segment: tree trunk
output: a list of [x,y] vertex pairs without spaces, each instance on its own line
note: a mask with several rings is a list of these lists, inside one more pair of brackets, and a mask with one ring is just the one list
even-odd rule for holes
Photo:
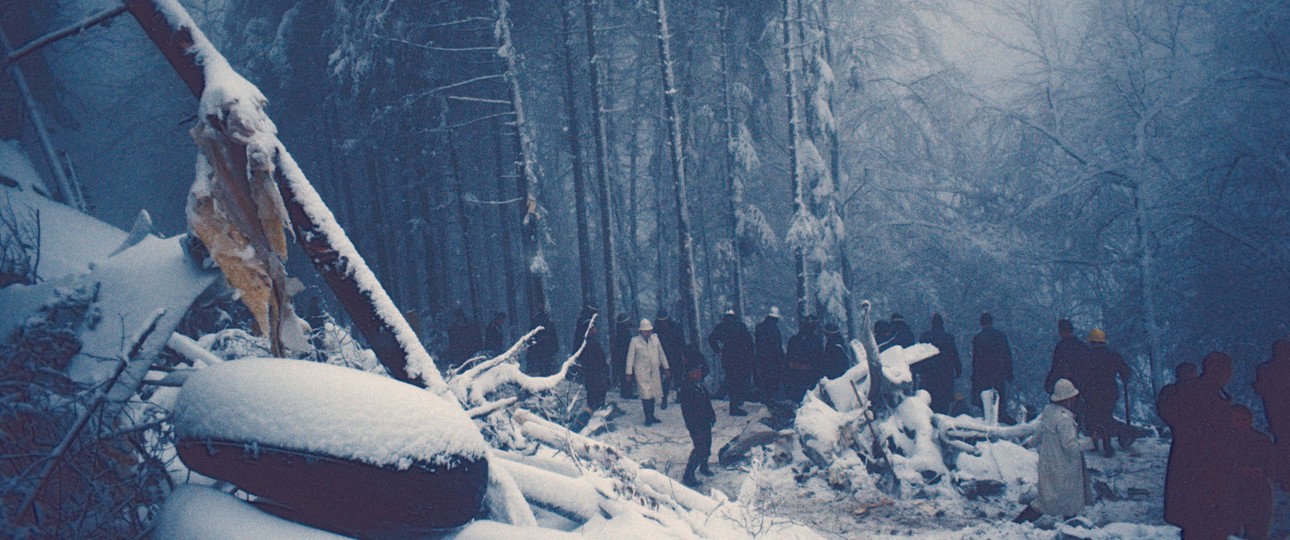
[[[855,337],[857,330],[855,296],[852,290],[853,278],[844,231],[837,239],[838,257],[841,278],[845,289],[844,302],[846,312],[847,336]],[[841,172],[840,145],[835,117],[834,122],[825,129],[829,150],[830,173],[834,188],[832,206],[846,225],[846,209],[837,203],[843,190]],[[831,34],[831,22],[828,6],[829,0],[820,0],[823,20],[823,44],[826,61],[831,69],[833,64]],[[834,87],[830,89],[828,100],[830,114],[836,114],[834,90],[837,83],[833,83]]]
[[503,156],[502,131],[499,123],[494,122],[494,146],[496,186],[496,192],[498,221],[505,286],[506,307],[511,335],[515,335],[518,328],[517,323],[516,286],[514,276],[514,270],[513,249],[511,237],[512,213],[509,206],[503,203],[510,195],[505,185],[507,178],[505,171],[505,160]]
[[583,305],[596,305],[596,296],[591,259],[590,234],[589,230],[585,172],[585,167],[581,145],[581,126],[577,111],[572,48],[573,31],[569,9],[568,0],[563,0],[560,7],[563,40],[561,40],[564,57],[564,72],[565,76],[564,99],[567,126],[566,133],[571,155],[575,197],[576,234],[577,240],[581,296]]
[[742,272],[742,258],[739,250],[738,227],[738,211],[742,203],[742,194],[738,184],[735,151],[735,137],[731,83],[730,17],[730,7],[727,1],[720,6],[721,32],[721,69],[723,117],[725,142],[726,187],[729,205],[729,234],[731,249],[730,271],[732,276],[731,293],[733,308],[741,320],[745,312]]
[[[799,117],[796,104],[795,56],[793,50],[791,0],[783,0],[783,22],[782,26],[786,84],[786,97],[789,120],[789,135],[790,179],[793,198],[795,215],[804,215],[807,211],[801,179],[801,168],[798,144],[799,136]],[[797,314],[799,321],[809,315],[806,284],[807,278],[804,246],[796,246],[795,251],[795,259]]]
[[[412,367],[429,387],[441,392],[447,389],[432,360],[393,303],[295,162],[279,141],[275,148],[273,177],[281,193],[297,240],[344,308],[377,357],[396,379],[416,384],[421,382],[408,373]],[[202,66],[225,62],[179,4],[162,0],[127,0],[128,9],[196,97],[201,97],[205,87],[205,74]]]
[[680,254],[678,279],[685,326],[689,338],[697,340],[699,335],[698,325],[699,317],[692,238],[690,232],[689,213],[682,138],[682,129],[677,100],[677,90],[671,56],[670,39],[665,0],[656,0],[659,58],[662,75],[665,116],[668,123],[669,143],[676,204],[678,246]]
[[521,225],[521,240],[526,266],[526,289],[530,316],[548,310],[545,288],[546,261],[538,234],[542,226],[540,209],[537,198],[539,180],[536,173],[536,148],[529,134],[523,100],[518,78],[518,70],[511,33],[508,0],[494,0],[494,4],[499,52],[505,62],[509,96],[514,116],[517,183],[522,214]]
[[600,224],[602,243],[602,254],[604,262],[606,302],[605,306],[607,316],[611,322],[617,313],[617,278],[615,237],[613,225],[613,194],[608,178],[607,168],[608,156],[608,146],[601,88],[600,64],[596,45],[595,10],[597,3],[593,0],[584,0],[584,7],[589,70],[591,103],[593,119],[592,125],[596,154],[595,161],[600,208]]
[[[450,169],[456,192],[459,225],[461,230],[463,255],[466,267],[465,272],[469,295],[471,315],[477,320],[481,319],[479,294],[476,273],[477,268],[474,256],[473,242],[470,237],[470,227],[469,212],[466,207],[464,180],[461,174],[459,157],[455,143],[455,134],[453,130],[445,127],[445,141],[448,149]],[[441,124],[446,124],[446,120]]]
[[1142,303],[1141,320],[1148,343],[1148,363],[1150,371],[1150,382],[1153,394],[1157,396],[1164,383],[1165,372],[1161,363],[1164,357],[1157,317],[1155,300],[1154,249],[1151,243],[1149,216],[1146,206],[1144,189],[1141,184],[1142,180],[1138,179],[1134,184],[1132,195],[1134,207],[1134,221],[1138,254],[1138,274],[1142,289]]

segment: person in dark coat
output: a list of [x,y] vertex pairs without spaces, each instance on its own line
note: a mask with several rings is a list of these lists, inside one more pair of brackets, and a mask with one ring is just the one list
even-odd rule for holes
[[931,329],[921,334],[919,342],[933,345],[939,350],[938,354],[913,365],[912,368],[918,388],[927,390],[931,397],[931,407],[934,412],[946,414],[953,400],[955,381],[962,375],[962,367],[954,336],[945,331],[942,315],[935,313],[931,319]]
[[1058,321],[1059,340],[1052,353],[1052,362],[1044,383],[1045,391],[1051,393],[1055,383],[1058,379],[1065,378],[1073,382],[1084,393],[1085,386],[1076,374],[1077,370],[1076,366],[1083,364],[1085,356],[1088,352],[1088,346],[1075,335],[1073,325],[1069,319],[1062,319]]
[[1005,335],[993,327],[993,320],[990,313],[986,312],[980,316],[981,331],[973,337],[972,360],[973,364],[972,385],[972,401],[978,406],[982,406],[980,395],[985,389],[993,389],[997,392],[999,400],[999,417],[1002,422],[1014,423],[1007,411],[1008,398],[1007,387],[1014,379],[1012,355],[1009,343]]
[[533,344],[528,348],[527,367],[530,373],[535,376],[548,376],[557,372],[555,358],[559,350],[558,336],[552,326],[549,314],[543,310],[534,317],[533,328],[540,326],[544,328],[533,336]]
[[778,307],[772,307],[766,318],[756,326],[755,333],[754,358],[755,358],[754,378],[764,404],[774,400],[780,391],[783,384],[784,368],[784,347],[782,335],[778,326],[780,315]]
[[887,350],[894,345],[894,335],[892,331],[890,322],[886,320],[880,319],[874,323],[873,332],[877,346],[880,352]]
[[496,312],[492,320],[486,327],[484,333],[484,349],[493,354],[500,354],[506,350],[503,326],[505,323],[507,316],[504,312]]
[[611,367],[613,376],[611,385],[620,387],[621,396],[625,399],[633,399],[635,395],[633,385],[627,384],[625,370],[629,344],[634,334],[630,318],[627,313],[619,313],[616,318],[610,338]]
[[817,321],[813,316],[807,316],[799,326],[799,332],[791,338],[788,343],[785,360],[787,364],[789,394],[789,398],[795,402],[800,402],[806,392],[817,382],[815,368],[822,362],[823,346],[816,329]]
[[1233,445],[1237,469],[1233,505],[1236,526],[1232,533],[1238,537],[1253,540],[1268,540],[1273,504],[1272,479],[1277,457],[1272,441],[1267,435],[1255,429],[1252,424],[1253,412],[1243,405],[1234,405],[1232,409],[1233,419]]
[[843,375],[850,367],[850,358],[847,352],[845,340],[837,324],[831,322],[824,325],[824,349],[822,357],[822,363],[816,374],[816,381],[820,377],[835,379]]
[[[1261,397],[1270,433],[1281,448],[1286,462],[1290,462],[1290,340],[1281,339],[1274,342],[1271,359],[1256,368],[1256,378],[1253,384],[1254,391]],[[1285,480],[1290,483],[1290,477]]]
[[708,337],[708,343],[713,352],[719,355],[726,379],[726,386],[729,393],[730,416],[744,416],[748,414],[741,407],[746,398],[752,366],[754,345],[752,336],[733,310],[728,310]]
[[915,343],[915,337],[912,330],[906,322],[902,314],[893,312],[889,326],[890,337],[889,346],[900,346],[906,349]]
[[1166,521],[1181,528],[1184,540],[1197,539],[1225,539],[1234,528],[1232,501],[1236,471],[1231,402],[1223,390],[1232,374],[1232,359],[1222,352],[1212,352],[1205,356],[1203,374],[1198,378],[1181,382],[1167,396],[1162,395],[1157,408],[1159,415],[1170,427],[1173,433],[1166,476]]
[[1123,384],[1127,385],[1131,372],[1129,367],[1120,354],[1108,347],[1105,333],[1099,329],[1093,329],[1089,334],[1088,339],[1090,346],[1082,361],[1075,365],[1075,373],[1084,398],[1086,429],[1095,442],[1101,444],[1103,454],[1109,457],[1115,454],[1111,444],[1111,433],[1113,429],[1113,414],[1119,395],[1116,380],[1117,374]]
[[598,313],[598,309],[590,305],[585,305],[579,312],[573,335],[571,351],[577,351],[581,346],[591,318]]
[[448,342],[448,351],[447,356],[450,368],[459,366],[480,350],[483,344],[479,328],[475,322],[466,316],[465,311],[459,308],[454,313],[454,320],[447,332]]
[[708,370],[707,363],[701,352],[697,343],[685,345],[684,354],[685,376],[677,395],[684,421],[693,444],[693,449],[689,456],[682,481],[686,486],[696,486],[699,482],[694,473],[699,472],[710,477],[714,474],[707,464],[711,454],[712,438],[712,429],[716,421],[715,413],[711,403],[711,397],[704,381]]
[[588,409],[592,411],[598,409],[604,405],[607,391],[610,385],[610,375],[604,352],[596,336],[598,332],[598,324],[590,324],[586,340],[577,363],[582,366],[583,382],[587,395],[586,401]]
[[[654,323],[655,332],[662,346],[665,355],[670,358],[681,358],[686,340],[683,329],[678,322],[670,318],[667,310],[659,310]],[[662,381],[662,394],[660,400],[660,408],[665,410],[668,406],[668,398],[671,388],[677,383],[665,377]]]
[[[1176,393],[1180,384],[1198,377],[1198,370],[1195,364],[1190,362],[1182,362],[1175,366],[1175,382],[1168,384],[1161,389],[1157,399],[1157,411],[1166,411],[1165,407],[1177,407]],[[1164,487],[1164,514],[1167,520],[1177,512],[1177,502],[1179,492],[1176,485],[1171,484],[1170,477],[1166,476]],[[1171,456],[1174,451],[1171,445]],[[1161,412],[1162,420],[1165,413]]]

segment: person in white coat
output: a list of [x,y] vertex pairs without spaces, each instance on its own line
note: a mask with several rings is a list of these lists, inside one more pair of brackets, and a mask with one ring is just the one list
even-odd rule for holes
[[[649,319],[642,319],[639,328],[639,335],[632,338],[629,345],[625,372],[629,381],[634,381],[643,407],[646,427],[659,422],[654,414],[654,401],[663,395],[663,379],[670,376],[669,364],[658,337],[653,334],[653,326]],[[660,368],[664,372],[660,377]]]
[[1037,435],[1039,459],[1038,464],[1038,497],[1017,517],[1016,522],[1033,521],[1043,515],[1051,515],[1067,518],[1073,517],[1093,502],[1083,451],[1086,445],[1079,435],[1074,413],[1070,409],[1080,391],[1068,379],[1060,379],[1055,383],[1050,402],[1040,414],[1040,424]]

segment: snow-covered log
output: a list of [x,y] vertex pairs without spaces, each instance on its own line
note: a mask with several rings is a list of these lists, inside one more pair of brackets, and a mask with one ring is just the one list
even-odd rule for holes
[[258,153],[250,157],[258,166],[271,168],[270,176],[277,185],[296,238],[377,356],[393,376],[407,382],[422,382],[433,389],[447,391],[432,359],[406,321],[285,148],[277,139],[272,123],[263,113],[264,99],[257,89],[234,71],[176,0],[126,0],[127,7],[194,95],[202,100],[200,121],[229,127],[228,111],[236,111],[237,127],[243,130],[235,139],[253,142],[246,147]]

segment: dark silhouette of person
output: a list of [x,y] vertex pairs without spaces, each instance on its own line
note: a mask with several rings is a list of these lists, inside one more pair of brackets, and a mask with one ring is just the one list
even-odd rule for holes
[[533,344],[528,348],[527,365],[530,374],[537,376],[547,376],[555,373],[559,370],[555,367],[555,358],[559,351],[558,337],[551,322],[549,314],[545,311],[540,311],[534,318],[532,328],[542,327],[544,328],[533,336]]
[[1233,446],[1235,450],[1236,476],[1233,505],[1235,528],[1231,531],[1234,535],[1251,540],[1267,540],[1269,535],[1273,505],[1272,477],[1277,457],[1272,441],[1267,435],[1255,429],[1252,424],[1254,413],[1245,405],[1235,405],[1231,407],[1233,422]]
[[915,338],[912,330],[906,322],[902,314],[898,313],[893,313],[888,327],[890,333],[889,346],[900,346],[906,349],[915,343]]
[[625,371],[629,344],[635,333],[630,318],[627,313],[619,313],[616,317],[610,339],[611,367],[613,376],[612,385],[620,388],[621,396],[625,399],[633,399],[635,395],[634,385],[627,383]]
[[[654,322],[654,332],[657,336],[665,355],[669,358],[682,358],[686,337],[683,329],[679,323],[671,318],[666,309],[659,309]],[[659,402],[660,408],[666,410],[669,402],[669,392],[676,383],[668,377],[663,377],[662,382],[662,392]]]
[[1054,349],[1052,356],[1052,362],[1044,383],[1045,391],[1051,393],[1057,379],[1065,378],[1073,382],[1083,393],[1085,386],[1077,376],[1077,366],[1083,363],[1084,357],[1088,351],[1088,346],[1075,335],[1073,325],[1069,319],[1060,319],[1058,323],[1059,340]]
[[746,327],[733,310],[728,310],[708,337],[708,343],[713,352],[719,355],[722,367],[725,372],[725,382],[729,397],[730,416],[744,416],[748,413],[741,408],[746,399],[752,368],[754,347],[753,338]]
[[931,397],[931,408],[938,413],[947,413],[953,398],[955,381],[962,375],[962,365],[954,336],[945,331],[943,317],[938,312],[931,317],[931,329],[921,335],[919,341],[935,346],[939,351],[935,356],[914,364],[912,368],[918,388],[928,391]]
[[833,379],[840,377],[850,368],[850,357],[847,352],[845,338],[842,334],[840,328],[836,323],[831,322],[824,325],[824,352],[822,356],[822,363],[817,372],[817,378],[822,377]]
[[789,399],[796,403],[801,401],[804,395],[816,382],[816,366],[821,363],[823,354],[823,346],[817,331],[817,319],[809,315],[800,323],[798,333],[789,340],[785,359],[787,364],[789,395]]
[[873,328],[874,338],[880,352],[887,350],[894,345],[894,335],[889,321],[881,319],[874,323]]
[[1255,391],[1262,399],[1270,433],[1281,448],[1288,461],[1290,461],[1290,427],[1290,340],[1281,339],[1274,342],[1271,359],[1256,368],[1256,377],[1253,387]]
[[684,347],[684,360],[685,370],[684,379],[678,392],[678,400],[680,404],[685,425],[692,441],[693,445],[683,476],[683,483],[688,486],[698,485],[697,472],[710,476],[714,474],[709,467],[708,461],[711,455],[712,431],[716,418],[709,392],[704,382],[708,369],[706,360],[702,354],[697,343],[691,343]]
[[[1175,382],[1168,384],[1161,389],[1157,401],[1157,410],[1161,411],[1163,407],[1170,407],[1175,406],[1176,394],[1179,384],[1197,378],[1199,374],[1196,364],[1189,362],[1182,362],[1175,366]],[[1177,486],[1172,484],[1168,475],[1165,480],[1164,491],[1164,513],[1167,521],[1178,512],[1177,501],[1179,491]],[[1171,457],[1175,448],[1171,444]],[[1164,419],[1162,412],[1162,420]]]
[[578,363],[583,367],[583,382],[587,395],[586,401],[588,409],[594,411],[604,405],[607,391],[610,385],[610,375],[604,352],[596,336],[598,332],[599,324],[591,324],[586,331],[587,335]]
[[457,308],[454,313],[454,319],[447,332],[448,342],[447,357],[449,361],[449,367],[455,367],[459,366],[480,350],[484,343],[478,325],[465,314],[464,310]]
[[972,385],[972,400],[975,405],[982,406],[980,394],[987,389],[993,389],[998,393],[999,407],[999,418],[1001,422],[1010,423],[1015,422],[1007,412],[1008,397],[1007,386],[1014,379],[1012,354],[1008,340],[1002,332],[994,328],[992,315],[988,312],[983,312],[979,320],[981,331],[973,337],[972,360],[973,364]]
[[1087,431],[1095,442],[1102,445],[1102,452],[1108,457],[1115,455],[1111,444],[1111,434],[1114,429],[1113,420],[1113,413],[1119,394],[1115,378],[1119,376],[1123,384],[1127,385],[1131,372],[1122,355],[1108,347],[1105,332],[1096,328],[1089,332],[1088,338],[1090,346],[1084,354],[1083,361],[1075,365],[1075,370],[1084,398]]
[[1222,352],[1211,352],[1204,359],[1202,376],[1179,382],[1167,396],[1161,396],[1157,408],[1159,415],[1171,428],[1173,436],[1166,476],[1166,521],[1181,528],[1184,540],[1198,539],[1202,540],[1225,539],[1236,526],[1232,506],[1236,475],[1231,404],[1223,389],[1233,373],[1231,357]]
[[763,402],[768,403],[775,399],[784,383],[784,358],[785,354],[782,334],[778,326],[780,317],[778,307],[772,307],[766,318],[755,327],[755,355],[754,378]]
[[493,354],[500,354],[506,350],[503,326],[507,318],[506,312],[496,312],[492,320],[486,327],[484,333],[484,349],[489,351]]

